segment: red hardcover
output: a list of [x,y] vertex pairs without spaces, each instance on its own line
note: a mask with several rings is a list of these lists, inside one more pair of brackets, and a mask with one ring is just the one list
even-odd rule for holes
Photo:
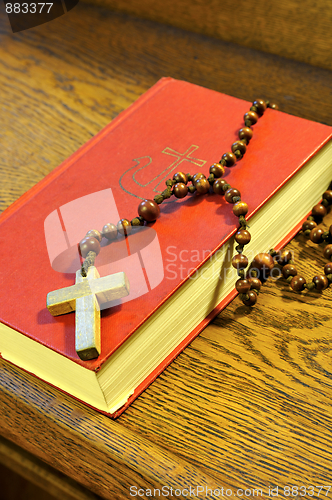
[[[161,206],[161,216],[151,227],[148,249],[131,247],[124,240],[102,249],[95,262],[101,276],[124,270],[126,255],[138,272],[128,277],[133,285],[134,295],[103,311],[101,321],[102,351],[98,360],[80,361],[75,351],[75,314],[53,317],[46,308],[47,292],[75,284],[74,272],[79,266],[77,244],[89,229],[101,229],[103,224],[118,221],[109,219],[111,213],[130,220],[137,216],[137,207],[143,197],[151,199],[165,188],[165,181],[177,171],[208,173],[210,165],[218,160],[238,137],[237,132],[243,124],[243,116],[250,106],[248,102],[185,82],[164,77],[99,133],[6,210],[0,217],[0,244],[2,259],[6,264],[0,275],[0,321],[89,369],[98,371],[105,361],[141,325],[218,249],[235,233],[237,220],[223,197],[213,194],[202,196],[192,195],[180,200],[167,200]],[[230,184],[240,190],[242,197],[249,205],[251,216],[332,137],[331,127],[268,109],[253,127],[254,134],[244,158],[232,168],[228,168],[225,177]],[[125,406],[115,416],[125,409],[174,358],[237,293],[233,292],[184,340],[136,390]],[[298,225],[287,238],[289,239],[299,230]]]

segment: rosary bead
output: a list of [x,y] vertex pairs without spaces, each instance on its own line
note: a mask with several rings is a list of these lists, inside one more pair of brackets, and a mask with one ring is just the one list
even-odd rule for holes
[[237,232],[235,235],[235,241],[241,245],[245,245],[249,243],[251,239],[251,235],[250,235],[249,231],[245,230],[246,229],[242,229],[238,231]]
[[297,271],[296,267],[292,264],[286,264],[283,268],[282,270],[282,274],[285,279],[289,278],[291,276],[295,276],[297,275]]
[[236,141],[232,144],[231,148],[233,153],[235,154],[235,151],[239,150],[242,155],[245,154],[246,150],[246,146],[244,142],[240,141]]
[[312,281],[315,285],[316,290],[318,291],[322,291],[326,289],[329,285],[329,282],[326,276],[324,275],[316,275],[312,280]]
[[315,243],[320,243],[322,240],[322,236],[324,232],[323,228],[317,227],[313,229],[312,229],[310,233],[310,240]]
[[143,226],[144,224],[144,219],[142,217],[139,216],[132,219],[131,224],[133,227]]
[[245,305],[250,306],[252,306],[256,304],[257,300],[257,294],[252,290],[246,294],[248,298],[243,298],[242,301]]
[[232,259],[232,266],[236,269],[245,269],[248,265],[248,259],[245,255],[241,254],[236,254]]
[[171,188],[168,188],[163,191],[162,191],[161,195],[163,196],[163,199],[167,199],[171,197],[172,193],[172,192]]
[[219,178],[223,176],[225,172],[225,168],[219,163],[214,163],[210,168],[209,170],[210,174],[213,174],[215,178]]
[[127,219],[122,219],[118,222],[117,227],[117,229],[120,234],[124,236],[128,236],[132,231],[132,227],[130,221]]
[[271,255],[267,253],[258,253],[254,258],[252,264],[254,268],[260,270],[264,269],[264,268],[269,270],[270,272],[274,267],[274,261]]
[[233,152],[228,152],[224,154],[223,153],[222,160],[224,160],[226,162],[226,166],[231,167],[235,165],[236,161],[236,157]]
[[117,227],[113,224],[111,223],[107,223],[109,224],[105,224],[102,229],[102,233],[105,238],[110,241],[114,240],[117,238],[118,232]]
[[269,102],[268,107],[272,109],[277,110],[279,109],[278,105],[274,103],[270,103]]
[[91,237],[96,238],[100,243],[103,237],[100,231],[96,230],[91,230],[87,232],[86,237]]
[[287,264],[292,258],[292,255],[290,251],[285,249],[280,251],[279,251],[276,256],[276,261],[279,265],[283,266]]
[[138,209],[138,214],[142,217],[147,221],[150,222],[155,221],[158,217],[160,213],[160,209],[158,205],[155,201],[147,199],[145,199],[139,204]]
[[318,204],[314,206],[312,210],[312,214],[314,217],[318,217],[322,218],[327,214],[327,210],[322,204]]
[[256,107],[259,114],[262,115],[266,109],[267,106],[265,101],[260,99],[258,99],[253,102],[253,106],[255,106]]
[[192,184],[196,185],[194,184],[200,179],[204,179],[206,178],[205,175],[199,172],[195,174],[192,177]]
[[323,254],[325,258],[331,260],[332,254],[332,244],[330,244],[326,246],[324,250]]
[[242,201],[239,201],[235,203],[233,207],[233,211],[234,215],[238,217],[241,215],[243,215],[247,214],[248,210],[248,206],[246,203]]
[[293,290],[297,292],[303,290],[306,283],[306,281],[304,277],[300,276],[294,276],[292,280],[291,281],[290,285]]
[[175,183],[176,182],[171,179],[168,179],[165,184],[166,184],[167,187],[172,188],[172,187]]
[[245,113],[244,118],[244,122],[249,121],[253,124],[257,123],[257,122],[259,118],[257,113],[252,111],[248,111],[250,112]]
[[236,290],[240,293],[247,293],[250,289],[250,282],[246,279],[240,279],[236,281],[235,286]]
[[164,199],[162,195],[163,194],[159,194],[154,197],[154,201],[158,204],[161,204],[162,203]]
[[205,194],[209,191],[210,187],[209,181],[205,178],[200,178],[202,179],[198,179],[195,183],[195,186],[198,194]]
[[213,191],[217,194],[224,194],[223,186],[228,185],[227,181],[224,180],[226,179],[216,179],[218,180],[214,181],[213,186],[212,185]]
[[234,197],[239,197],[241,196],[240,192],[237,189],[233,188],[229,188],[225,193],[225,197],[226,201],[230,203],[234,203],[233,198]]
[[328,190],[324,192],[322,197],[324,198],[322,199],[328,200],[326,201],[330,204],[332,204],[332,190]]
[[248,280],[250,284],[250,289],[253,290],[253,289],[259,291],[262,285],[262,283],[259,278],[253,277],[249,277]]
[[83,258],[85,258],[90,251],[94,252],[98,255],[100,251],[100,244],[98,240],[96,238],[92,237],[86,237],[80,241],[79,246],[80,253]]
[[188,191],[188,187],[185,183],[179,182],[174,186],[173,191],[173,195],[174,193],[175,197],[180,199],[185,197],[187,195]]
[[240,141],[241,140],[245,139],[249,142],[253,135],[253,132],[251,128],[247,127],[244,127],[240,129],[238,133]]
[[302,225],[302,229],[303,231],[310,230],[310,231],[316,227],[317,227],[317,223],[313,220],[305,220]]
[[190,185],[188,188],[188,189],[191,194],[195,192],[196,191],[196,187],[194,185]]
[[215,178],[214,174],[211,174],[209,175],[207,180],[209,181],[210,185],[214,185],[213,184],[215,180]]
[[330,225],[329,230],[329,231],[332,236],[332,225]]
[[328,262],[324,267],[324,271],[325,275],[327,275],[332,274],[332,262]]
[[182,172],[178,172],[173,175],[173,180],[177,182],[175,183],[180,183],[187,184],[188,180],[187,174],[186,174]]

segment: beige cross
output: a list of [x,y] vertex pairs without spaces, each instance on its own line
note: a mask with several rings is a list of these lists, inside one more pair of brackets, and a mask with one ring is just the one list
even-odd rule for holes
[[75,311],[75,348],[77,353],[82,360],[87,360],[96,358],[100,353],[100,306],[107,302],[127,296],[129,293],[129,282],[126,274],[122,272],[100,278],[99,274],[95,266],[91,266],[88,270],[87,277],[82,277],[81,270],[77,270],[75,285],[50,292],[47,296],[47,308],[53,316],[56,316]]

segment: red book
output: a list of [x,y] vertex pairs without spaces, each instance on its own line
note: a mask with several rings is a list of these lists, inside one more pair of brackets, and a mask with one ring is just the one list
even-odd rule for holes
[[[95,263],[101,277],[125,270],[130,282],[130,296],[111,302],[101,313],[101,354],[96,360],[82,361],[75,352],[75,313],[53,317],[45,306],[48,292],[73,285],[81,262],[78,252],[78,243],[90,229],[100,229],[108,222],[116,224],[120,218],[132,219],[137,216],[137,207],[142,199],[153,197],[165,189],[165,181],[178,171],[208,174],[210,165],[219,160],[237,138],[237,134],[250,103],[182,81],[163,78],[99,133],[6,210],[0,218],[0,238],[3,268],[0,278],[0,351],[3,358],[103,412],[117,417],[235,296],[234,286],[237,276],[230,263],[235,251],[234,237],[238,221],[223,197],[212,193],[202,196],[192,194],[180,200],[172,197],[161,204],[161,217],[146,229],[127,239],[120,237],[115,243],[103,244]],[[233,168],[227,168],[224,177],[231,186],[237,188],[249,207],[248,219],[252,236],[247,255],[283,246],[299,230],[301,222],[329,184],[332,175],[327,163],[332,158],[331,127],[268,109],[253,127],[254,135],[243,158]]]

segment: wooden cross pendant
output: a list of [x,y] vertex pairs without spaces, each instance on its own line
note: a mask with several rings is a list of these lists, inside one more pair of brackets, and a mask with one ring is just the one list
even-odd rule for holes
[[94,359],[99,356],[101,349],[100,326],[100,306],[107,302],[127,296],[129,293],[129,282],[125,273],[122,272],[100,278],[99,274],[95,266],[91,266],[88,270],[87,277],[82,277],[81,270],[77,270],[75,285],[50,292],[47,296],[47,308],[53,316],[57,316],[71,312],[76,310],[75,319],[75,348],[78,355],[82,360]]

